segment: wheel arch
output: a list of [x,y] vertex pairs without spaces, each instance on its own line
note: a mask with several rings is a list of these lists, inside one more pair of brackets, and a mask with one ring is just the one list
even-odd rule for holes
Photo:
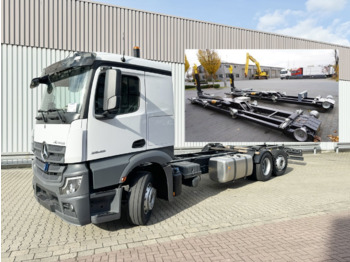
[[[153,177],[153,185],[157,190],[157,196],[162,199],[167,200],[171,200],[172,198],[172,189],[173,187],[172,174],[171,172],[172,170],[170,166],[166,166],[164,167],[158,163],[148,163],[145,165],[141,165],[137,166],[126,176],[126,180],[123,184],[132,184],[134,181],[138,176],[139,171],[146,171],[151,173]],[[169,172],[170,174],[171,175],[166,174]]]
[[129,163],[123,171],[121,176],[121,180],[126,179],[124,183],[129,185],[137,175],[137,171],[147,171],[153,174],[154,180],[154,185],[157,190],[158,197],[166,200],[171,201],[173,197],[172,188],[173,190],[172,169],[168,163],[173,159],[169,155],[162,151],[148,151],[136,155],[130,158]]

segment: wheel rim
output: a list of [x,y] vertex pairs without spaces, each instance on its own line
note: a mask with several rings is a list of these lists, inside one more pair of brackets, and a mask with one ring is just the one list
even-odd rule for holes
[[322,103],[322,107],[325,109],[329,109],[331,107],[331,103],[327,102],[329,101],[325,101]]
[[285,168],[286,164],[285,158],[281,155],[279,155],[276,159],[275,164],[276,162],[276,169],[279,171],[283,170]]
[[293,134],[294,134],[295,139],[300,142],[304,142],[306,141],[308,137],[306,129],[303,127],[301,128],[299,128],[295,130]]
[[267,158],[265,158],[262,163],[262,168],[263,174],[264,176],[268,176],[271,170],[271,163],[269,159]]
[[144,198],[144,213],[146,214],[153,209],[155,201],[156,195],[156,189],[151,185],[153,184],[149,183],[146,188]]
[[233,118],[237,118],[238,111],[236,109],[230,108],[230,113],[232,117]]
[[319,112],[315,110],[312,110],[310,113],[310,115],[316,118],[317,120],[319,117]]

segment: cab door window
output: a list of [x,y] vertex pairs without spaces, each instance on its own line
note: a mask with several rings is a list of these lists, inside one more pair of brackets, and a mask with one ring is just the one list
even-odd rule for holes
[[139,107],[140,93],[140,89],[139,78],[134,76],[131,76],[126,75],[122,76],[121,98],[121,103],[118,114],[123,114],[135,112],[137,111]]
[[[134,76],[126,75],[122,75],[121,96],[121,100],[117,111],[117,115],[125,114],[135,112],[139,109],[140,101],[140,81],[138,77]],[[95,114],[101,114],[104,112],[103,107],[104,90],[105,78],[106,73],[100,73],[97,83],[95,99]]]

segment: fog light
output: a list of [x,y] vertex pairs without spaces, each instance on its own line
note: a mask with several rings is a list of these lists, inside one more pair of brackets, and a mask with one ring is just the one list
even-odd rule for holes
[[60,187],[60,193],[63,194],[71,194],[77,191],[79,188],[81,184],[82,176],[79,177],[67,178],[66,177],[65,184],[61,189]]
[[74,212],[74,206],[72,204],[68,203],[63,203],[63,207],[66,209],[72,211],[70,212]]

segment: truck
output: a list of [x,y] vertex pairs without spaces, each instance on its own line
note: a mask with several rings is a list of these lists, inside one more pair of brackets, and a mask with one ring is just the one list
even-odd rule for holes
[[285,79],[289,79],[291,75],[291,71],[287,69],[282,69],[280,72],[280,78],[281,80]]
[[37,114],[32,137],[32,148],[34,155],[32,167],[33,173],[32,183],[34,195],[38,203],[64,220],[75,225],[97,224],[120,219],[122,212],[132,225],[145,225],[149,221],[156,202],[156,198],[172,201],[181,194],[183,185],[193,187],[198,185],[202,174],[209,173],[209,178],[217,183],[225,183],[248,177],[252,177],[259,181],[267,181],[274,175],[281,175],[285,173],[289,159],[302,160],[302,152],[282,145],[226,146],[219,144],[208,144],[199,152],[178,154],[174,154],[174,116],[171,68],[167,64],[139,58],[139,50],[135,49],[135,55],[131,56],[94,52],[78,52],[44,69],[42,75],[31,80],[30,88],[43,88],[43,99]]
[[293,69],[292,68],[290,77],[287,79],[301,79],[320,78],[326,78],[328,74],[327,70],[322,66],[318,66],[312,67],[314,66],[310,67],[302,67],[295,69]]

